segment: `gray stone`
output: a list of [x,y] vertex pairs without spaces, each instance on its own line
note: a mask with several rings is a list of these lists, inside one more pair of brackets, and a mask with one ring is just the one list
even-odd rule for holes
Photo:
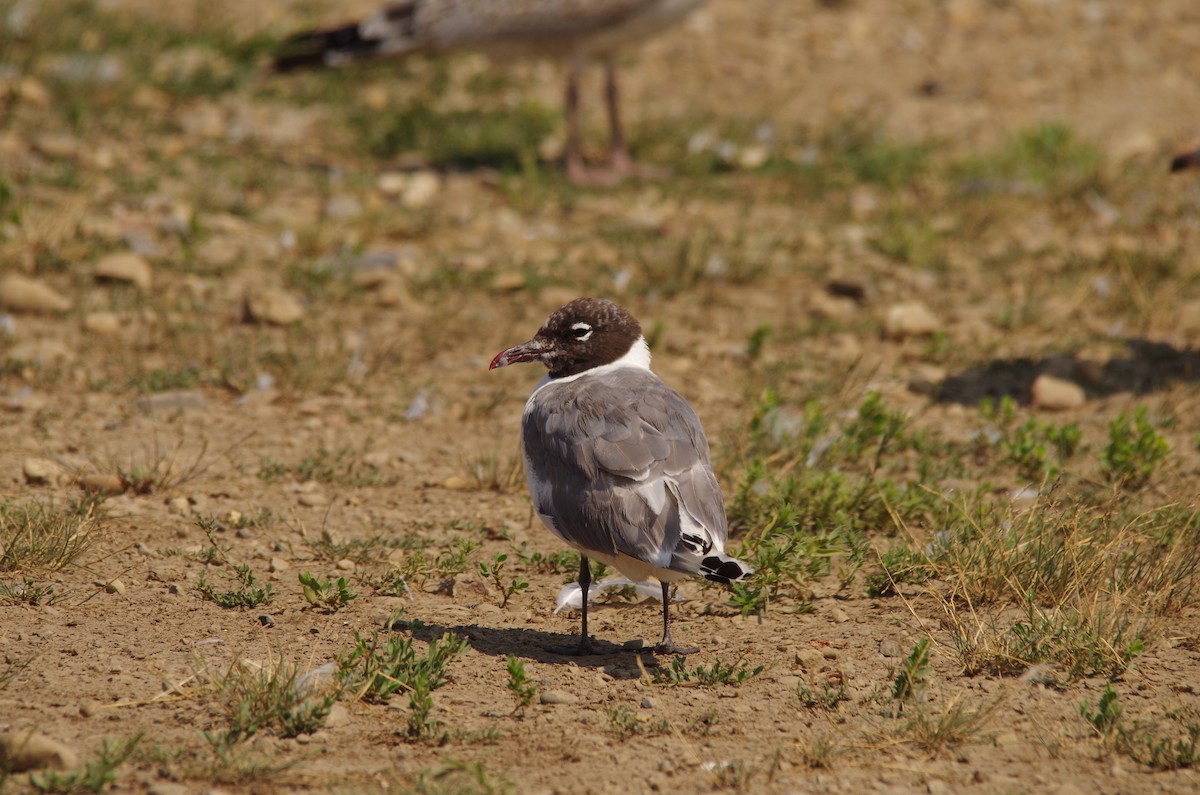
[[134,404],[137,409],[147,414],[161,414],[189,410],[204,410],[207,406],[207,401],[201,393],[193,391],[177,391],[173,392],[165,392],[143,397],[136,400]]

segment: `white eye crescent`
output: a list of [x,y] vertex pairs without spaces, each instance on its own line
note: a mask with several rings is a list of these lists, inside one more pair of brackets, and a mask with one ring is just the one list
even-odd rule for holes
[[571,325],[571,333],[575,340],[580,341],[587,341],[591,336],[593,329],[589,324],[581,322]]

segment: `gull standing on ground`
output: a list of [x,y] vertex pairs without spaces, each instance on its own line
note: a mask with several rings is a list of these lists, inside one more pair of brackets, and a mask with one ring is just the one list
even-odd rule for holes
[[554,312],[531,340],[500,352],[488,369],[537,360],[549,369],[526,403],[521,427],[526,472],[535,510],[550,531],[582,554],[578,581],[584,596],[579,646],[551,651],[575,655],[596,654],[587,630],[587,598],[590,582],[589,558],[600,560],[637,582],[654,577],[661,582],[663,601],[663,638],[653,650],[660,653],[687,654],[699,649],[678,647],[671,639],[669,621],[669,583],[694,575],[725,584],[748,577],[754,570],[724,553],[727,521],[719,485],[711,467],[708,444],[698,417],[688,402],[651,372],[649,350],[637,320],[612,301],[580,297]]
[[[530,56],[558,58],[567,62],[569,70],[565,102],[567,130],[565,164],[568,177],[577,184],[609,184],[636,171],[627,149],[620,117],[616,67],[618,52],[674,24],[708,0],[402,0],[388,4],[363,21],[338,28],[301,33],[289,39],[274,66],[282,71],[303,67],[331,66],[366,58],[473,49],[498,57]],[[581,152],[579,78],[586,63],[599,61],[605,67],[605,89],[611,139],[608,169],[588,169]]]

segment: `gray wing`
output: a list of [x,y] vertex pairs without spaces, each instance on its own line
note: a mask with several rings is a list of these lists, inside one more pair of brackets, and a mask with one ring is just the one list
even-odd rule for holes
[[707,441],[695,412],[683,398],[648,371],[625,369],[606,374],[603,378],[582,378],[565,385],[547,385],[533,397],[523,425],[525,451],[536,510],[554,520],[556,532],[583,548],[611,555],[619,551],[660,567],[696,573],[700,556],[726,540],[726,519],[719,487],[711,468]]
[[589,36],[621,25],[661,0],[417,0],[416,18],[418,30],[439,48],[468,47],[494,42],[548,40]]

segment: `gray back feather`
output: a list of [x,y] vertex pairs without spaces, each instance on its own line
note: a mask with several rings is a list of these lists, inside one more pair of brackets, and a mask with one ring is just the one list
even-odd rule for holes
[[553,517],[558,532],[581,547],[610,555],[622,552],[660,567],[696,573],[699,558],[680,545],[682,529],[698,526],[721,547],[728,532],[719,486],[711,468],[708,444],[697,416],[687,401],[646,369],[624,368],[595,377],[584,376],[562,384],[551,381],[532,397],[524,419],[523,438],[531,484],[538,512]]

